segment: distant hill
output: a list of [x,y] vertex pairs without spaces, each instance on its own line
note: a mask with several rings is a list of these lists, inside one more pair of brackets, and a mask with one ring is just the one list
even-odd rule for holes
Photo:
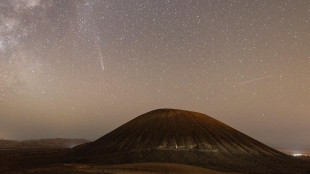
[[78,145],[83,144],[88,142],[88,140],[80,139],[69,139],[57,138],[55,139],[50,139],[30,140],[19,141],[9,140],[4,140],[0,139],[0,149],[15,149],[34,148],[71,148]]
[[97,140],[93,142],[74,147],[68,159],[72,162],[115,164],[149,162],[160,162],[186,164],[208,168],[213,170],[239,172],[264,173],[303,173],[305,169],[303,161],[291,157],[267,146],[244,134],[213,118],[203,114],[194,112],[172,109],[159,109],[147,113],[137,117]]

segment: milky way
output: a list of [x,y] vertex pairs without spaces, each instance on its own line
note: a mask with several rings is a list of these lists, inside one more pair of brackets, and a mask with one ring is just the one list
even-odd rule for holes
[[0,136],[16,139],[67,137],[86,138],[92,140],[98,138],[120,125],[140,114],[158,108],[177,108],[205,113],[273,147],[304,150],[310,147],[310,22],[310,0],[276,0],[272,1],[230,0],[203,0],[192,1],[162,0],[158,1],[146,0],[96,0],[92,1],[78,0],[0,0]]

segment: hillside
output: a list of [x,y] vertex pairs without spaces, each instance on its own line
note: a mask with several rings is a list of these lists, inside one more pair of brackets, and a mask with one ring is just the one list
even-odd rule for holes
[[[209,116],[199,113],[181,110],[169,109],[158,109],[141,115],[95,141],[91,143],[85,144],[74,148],[70,155],[71,162],[101,163],[108,164],[137,163],[142,162],[162,162],[186,164],[222,171],[265,173],[289,173],[293,171],[298,174],[300,168],[304,168],[304,163],[269,147]],[[300,173],[304,172],[301,169]]]
[[19,141],[9,140],[0,140],[0,149],[14,149],[33,148],[71,148],[78,145],[83,144],[88,142],[87,140],[81,139],[69,139],[58,138],[54,139],[50,139],[30,140]]

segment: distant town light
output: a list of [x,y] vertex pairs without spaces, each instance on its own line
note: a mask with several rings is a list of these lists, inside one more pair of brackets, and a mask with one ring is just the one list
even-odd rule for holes
[[298,153],[294,153],[293,156],[302,156],[303,154]]
[[310,155],[310,154],[306,154],[298,153],[294,153],[290,155],[297,157],[302,156],[309,157]]

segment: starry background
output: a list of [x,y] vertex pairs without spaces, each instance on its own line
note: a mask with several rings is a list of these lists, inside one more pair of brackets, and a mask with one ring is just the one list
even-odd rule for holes
[[310,0],[216,0],[179,1],[175,0],[92,0],[0,0],[0,136],[10,139],[29,139],[63,137],[97,139],[115,128],[141,114],[157,108],[177,108],[205,113],[273,147],[300,150],[310,150]]

